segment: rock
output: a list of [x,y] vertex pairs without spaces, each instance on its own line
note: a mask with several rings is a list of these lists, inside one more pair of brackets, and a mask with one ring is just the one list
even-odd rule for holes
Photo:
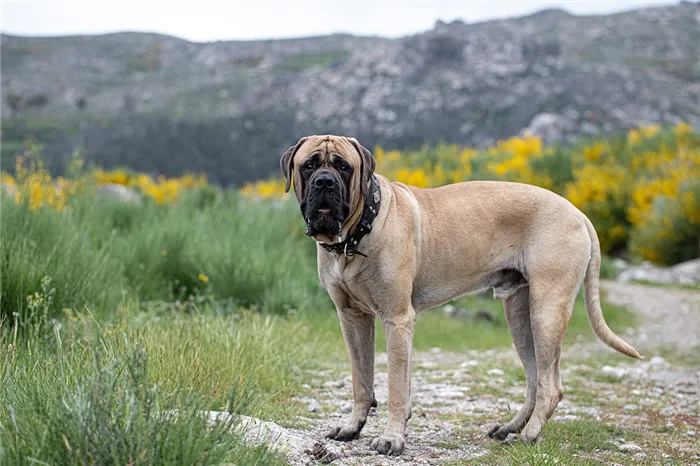
[[2,182],[0,182],[0,196],[6,196],[10,197],[14,196],[16,192],[16,188],[13,184]]
[[622,259],[618,258],[614,258],[612,262],[613,267],[618,274],[623,271],[629,268],[630,264]]
[[601,370],[602,374],[606,376],[610,376],[618,378],[620,378],[624,377],[625,373],[625,369],[623,368],[617,367],[613,367],[608,365],[604,365]]
[[669,284],[695,285],[700,284],[700,258],[680,263],[672,267],[659,267],[655,266],[649,262],[645,262],[640,265],[628,268],[620,273],[616,279],[621,282],[640,281]]
[[633,443],[622,443],[619,447],[620,451],[627,452],[638,452],[643,451],[641,447]]
[[434,369],[438,367],[438,364],[432,361],[424,361],[419,364],[420,369],[421,368],[426,369]]
[[488,371],[487,374],[493,376],[500,376],[504,375],[504,371],[500,369],[495,368]]
[[663,358],[658,356],[654,356],[649,361],[652,366],[657,366],[664,365],[666,364],[666,360]]
[[310,390],[311,388],[311,386],[307,384],[303,384],[301,387],[306,390]]
[[480,363],[476,360],[468,360],[470,361],[466,361],[460,364],[460,368],[465,368],[478,366],[479,364]]
[[322,409],[320,402],[316,400],[312,400],[309,405],[308,408],[308,412],[315,413],[320,412]]
[[342,413],[346,413],[346,414],[351,412],[353,408],[353,405],[350,403],[342,403],[340,409]]
[[450,316],[454,316],[456,312],[456,308],[454,305],[448,304],[444,306],[443,307],[443,311],[446,315]]
[[552,113],[540,113],[533,118],[530,123],[521,133],[524,136],[528,136],[539,137],[544,144],[550,144],[562,140],[565,133],[570,132],[573,126],[572,122],[564,116]]
[[638,406],[635,404],[627,404],[622,408],[626,411],[636,411],[638,410]]
[[[286,456],[292,464],[307,464],[308,455],[305,451],[314,448],[314,441],[288,429],[282,427],[275,423],[262,420],[248,416],[231,414],[226,412],[214,411],[199,411],[198,414],[202,415],[211,424],[218,423],[231,422],[233,429],[243,433],[243,438],[246,443],[252,445],[265,445],[280,452]],[[177,419],[178,411],[164,411],[163,416],[170,419]],[[334,459],[339,457],[339,448],[328,448],[329,454],[335,455]]]
[[101,185],[97,190],[95,195],[98,197],[115,199],[126,203],[139,204],[141,203],[141,196],[134,190],[126,186],[118,184],[109,183]]
[[442,398],[460,398],[464,397],[464,392],[458,390],[446,389],[442,389],[444,390],[439,390],[436,392],[436,396]]
[[344,386],[344,382],[343,380],[339,380],[337,381],[327,381],[323,383],[323,387],[328,388],[343,388]]
[[437,347],[434,347],[430,349],[430,353],[434,354],[438,354],[442,352],[441,348]]

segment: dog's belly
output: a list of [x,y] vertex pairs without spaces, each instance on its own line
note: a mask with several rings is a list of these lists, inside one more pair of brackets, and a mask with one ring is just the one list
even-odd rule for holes
[[471,280],[454,280],[434,286],[418,283],[414,284],[414,290],[412,296],[412,305],[417,312],[435,307],[462,296],[479,292],[493,288],[495,299],[503,299],[509,296],[519,289],[528,285],[527,279],[518,270],[512,269],[503,269],[490,273],[485,273]]
[[417,287],[412,294],[412,303],[414,310],[418,312],[438,306],[461,296],[482,291],[488,288],[486,285],[466,287],[464,283],[446,283],[436,286],[432,286]]

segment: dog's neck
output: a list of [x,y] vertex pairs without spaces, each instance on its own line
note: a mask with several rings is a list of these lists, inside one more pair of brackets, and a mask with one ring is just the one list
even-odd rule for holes
[[354,210],[349,218],[341,228],[341,234],[335,238],[339,239],[333,243],[321,241],[320,246],[330,252],[348,257],[358,254],[366,257],[367,256],[357,249],[360,240],[372,230],[372,224],[374,220],[378,215],[381,201],[381,192],[378,180],[373,174],[370,180],[368,188],[368,196],[363,196],[362,201]]

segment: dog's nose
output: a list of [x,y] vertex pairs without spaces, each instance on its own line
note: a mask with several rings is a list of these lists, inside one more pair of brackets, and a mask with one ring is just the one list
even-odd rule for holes
[[314,182],[315,187],[323,189],[331,189],[335,187],[336,183],[335,179],[329,174],[319,174]]

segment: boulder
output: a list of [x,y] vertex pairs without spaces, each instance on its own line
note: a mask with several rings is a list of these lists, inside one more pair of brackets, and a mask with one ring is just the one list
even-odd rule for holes
[[14,196],[16,192],[16,187],[12,184],[6,183],[2,182],[4,183],[0,183],[0,196],[8,196],[12,197]]
[[109,183],[99,186],[96,192],[97,197],[114,199],[126,203],[141,204],[141,196],[134,190],[126,186],[118,184]]
[[567,117],[553,113],[540,113],[533,118],[530,123],[521,133],[524,136],[532,136],[540,138],[544,144],[548,145],[562,140],[567,133],[571,131],[573,124]]
[[617,277],[617,281],[623,282],[642,281],[667,284],[696,285],[700,284],[700,258],[677,264],[671,267],[659,267],[655,266],[649,262],[645,262],[640,265],[631,267],[621,272]]

